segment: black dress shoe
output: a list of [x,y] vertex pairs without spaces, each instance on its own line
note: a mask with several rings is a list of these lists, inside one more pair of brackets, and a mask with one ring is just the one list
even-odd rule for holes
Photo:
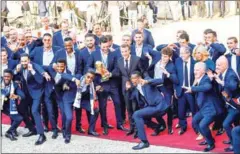
[[18,137],[19,136],[17,131],[15,129],[12,133],[14,137]]
[[96,136],[97,137],[101,135],[96,132],[92,131],[93,132],[88,132],[88,135]]
[[44,126],[44,132],[48,132],[49,130],[50,129],[46,126]]
[[130,129],[126,134],[128,136],[134,134],[134,129]]
[[63,138],[67,137],[66,136],[65,131],[62,131]]
[[27,133],[22,135],[22,137],[29,137],[35,135],[36,135],[38,134],[34,131],[30,131]]
[[151,136],[155,136],[160,135],[158,134],[162,131],[158,128],[156,128],[152,134],[151,135]]
[[232,152],[233,150],[233,146],[232,145],[229,147],[224,149],[225,152]]
[[169,127],[168,130],[168,134],[171,134],[169,135],[173,134],[173,131],[172,127]]
[[109,131],[108,133],[108,127],[104,127],[103,134],[104,135],[108,135]]
[[143,143],[145,142],[141,142],[136,146],[132,147],[133,150],[138,150],[149,147],[149,142]]
[[199,145],[207,145],[207,141],[206,140],[201,142],[200,141]]
[[77,131],[80,133],[84,134],[85,132],[85,131],[81,126],[80,128],[76,128],[76,132]]
[[221,135],[226,131],[222,128],[221,128],[217,131],[216,136],[217,136]]
[[66,144],[70,143],[70,138],[68,137],[66,137],[64,143],[65,141],[65,145]]
[[111,125],[107,125],[107,128],[109,129],[113,129],[115,128]]
[[53,131],[52,138],[52,139],[56,139],[58,136],[58,131],[57,130]]
[[231,141],[223,141],[223,144],[231,144]]
[[12,142],[13,141],[17,140],[17,139],[12,133],[8,132],[6,132],[5,137],[9,138]]
[[213,145],[207,145],[207,146],[204,150],[204,152],[207,152],[213,150],[215,148],[215,144],[211,144]]
[[39,135],[39,137],[37,141],[36,140],[35,145],[39,145],[43,144],[46,140],[46,136],[44,134],[40,134],[42,135]]
[[121,125],[116,128],[119,130],[126,131],[130,131],[122,125]]
[[179,132],[178,131],[179,135],[185,134],[184,133],[187,131],[185,130],[187,129],[181,128]]

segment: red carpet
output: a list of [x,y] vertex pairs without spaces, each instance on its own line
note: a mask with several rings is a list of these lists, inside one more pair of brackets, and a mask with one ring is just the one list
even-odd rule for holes
[[[197,136],[194,132],[191,126],[191,118],[188,118],[188,129],[186,133],[182,135],[178,135],[178,129],[173,128],[174,130],[174,134],[170,135],[167,134],[167,130],[154,137],[149,135],[153,132],[153,130],[146,128],[147,130],[147,136],[150,143],[150,144],[155,145],[170,147],[177,148],[201,151],[206,147],[197,145],[200,141],[195,140]],[[135,139],[134,140],[132,136],[128,136],[124,135],[127,133],[120,131],[116,129],[109,130],[109,135],[107,136],[102,135],[102,129],[100,126],[100,117],[99,115],[98,121],[96,125],[96,131],[101,134],[100,138],[132,142],[139,142],[139,139]],[[228,147],[228,145],[224,145],[222,142],[223,140],[227,140],[227,137],[225,133],[224,134],[219,136],[215,136],[216,132],[213,132],[214,137],[216,141],[216,148],[212,151],[216,153],[220,153],[224,152],[224,148]],[[114,110],[113,109],[113,105],[110,101],[108,104],[108,123],[116,127]],[[88,125],[87,118],[85,112],[86,111],[83,111],[82,122],[82,126],[86,131],[88,127]],[[3,124],[9,124],[10,122],[8,117],[4,115],[2,119]],[[80,135],[82,134],[76,132],[75,129],[75,118],[74,118],[72,127],[73,133],[74,134]],[[178,121],[176,118],[173,123],[173,127],[176,127],[175,126]],[[61,122],[58,123],[59,127]],[[126,126],[128,129],[128,124]]]

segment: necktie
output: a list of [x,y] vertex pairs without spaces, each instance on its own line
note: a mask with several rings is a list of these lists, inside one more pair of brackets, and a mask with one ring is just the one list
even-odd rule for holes
[[185,62],[185,70],[184,74],[185,84],[186,87],[189,87],[188,80],[188,71],[187,62]]
[[125,60],[126,65],[125,66],[127,73],[129,72],[129,68],[128,70],[129,67],[128,60]]

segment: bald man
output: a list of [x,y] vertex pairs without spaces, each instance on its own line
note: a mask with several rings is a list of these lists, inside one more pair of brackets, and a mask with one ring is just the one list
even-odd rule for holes
[[[223,94],[222,96],[225,101],[227,101],[226,98],[226,96],[230,98],[235,98],[238,92],[237,90],[238,88],[239,81],[237,75],[232,68],[229,67],[229,64],[227,59],[225,56],[221,56],[217,59],[216,64],[216,72],[220,75],[215,75],[214,78],[215,80],[218,84],[220,88],[219,87],[219,92]],[[240,116],[240,112],[233,106],[227,103],[226,105],[227,111],[227,116],[225,119],[223,123],[223,127],[225,130],[229,139],[228,141],[223,141],[224,144],[228,144],[230,145],[229,147],[224,149],[226,151],[224,152],[229,152],[233,151],[232,142],[232,137],[231,133],[232,129],[232,123]]]
[[206,145],[208,146],[204,149],[204,153],[213,150],[215,147],[215,141],[212,136],[211,132],[209,128],[209,125],[213,122],[216,115],[216,111],[213,100],[213,96],[214,98],[212,91],[213,89],[210,78],[206,75],[206,64],[202,62],[199,62],[195,64],[194,71],[195,80],[192,87],[187,87],[183,86],[184,89],[186,89],[186,93],[194,93],[196,98],[196,100],[199,110],[194,116],[192,120],[192,126],[196,132],[200,132],[203,136],[205,140],[205,141],[199,143],[199,145]]

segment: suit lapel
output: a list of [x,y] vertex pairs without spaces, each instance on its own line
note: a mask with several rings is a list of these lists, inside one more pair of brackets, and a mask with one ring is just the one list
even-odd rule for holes
[[40,53],[39,51],[40,55],[39,54],[40,62],[43,66],[43,57],[44,59],[43,54],[44,50],[42,46],[40,49]]

